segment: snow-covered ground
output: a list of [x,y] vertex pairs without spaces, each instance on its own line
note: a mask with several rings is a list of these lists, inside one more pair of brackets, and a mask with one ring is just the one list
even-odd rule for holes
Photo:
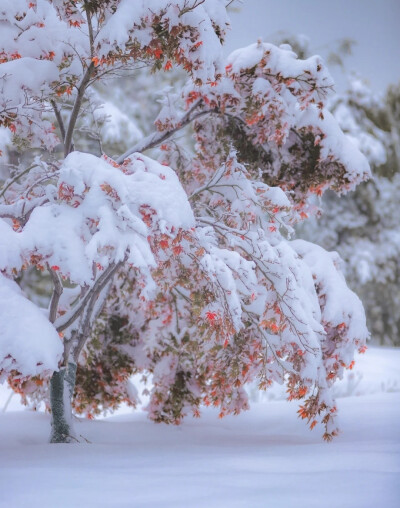
[[[195,508],[207,507],[332,508],[398,508],[400,504],[400,350],[370,349],[364,357],[359,358],[358,366],[338,387],[338,407],[340,412],[342,434],[332,443],[322,443],[318,429],[311,431],[296,416],[297,404],[283,402],[278,388],[274,393],[275,401],[260,396],[250,411],[237,417],[229,417],[219,420],[215,411],[206,409],[200,420],[189,419],[180,427],[157,425],[149,422],[143,412],[124,414],[98,421],[77,421],[76,430],[90,442],[73,445],[47,445],[49,433],[49,416],[42,413],[14,411],[18,407],[16,397],[12,398],[6,412],[0,413],[0,508],[140,507]],[[4,387],[0,393],[0,409],[9,397]]]

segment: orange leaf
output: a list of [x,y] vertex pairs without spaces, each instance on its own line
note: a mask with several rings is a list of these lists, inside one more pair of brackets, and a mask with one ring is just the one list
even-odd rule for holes
[[299,397],[303,397],[307,392],[307,388],[305,387],[301,387],[300,389],[299,387],[298,393]]
[[302,419],[304,419],[309,417],[308,411],[306,410],[304,406],[300,406],[300,408],[297,412]]
[[177,256],[183,252],[183,247],[180,245],[174,246],[172,250],[174,255]]

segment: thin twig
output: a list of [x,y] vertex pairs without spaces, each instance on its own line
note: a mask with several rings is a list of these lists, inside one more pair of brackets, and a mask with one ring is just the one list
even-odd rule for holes
[[9,405],[13,396],[14,396],[15,392],[13,391],[12,390],[3,408],[3,413],[5,413],[6,412]]
[[184,2],[184,6],[180,12],[178,17],[180,17],[189,12],[193,10],[204,3],[206,1],[204,0],[195,0],[193,4],[193,5],[189,6],[187,2]]
[[17,175],[12,179],[7,184],[2,190],[0,193],[0,197],[2,197],[10,186],[21,178],[21,177],[27,173],[37,165],[32,165],[25,169],[24,171]]

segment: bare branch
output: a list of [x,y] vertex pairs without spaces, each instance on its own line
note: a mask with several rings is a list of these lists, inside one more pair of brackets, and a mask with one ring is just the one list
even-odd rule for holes
[[107,283],[113,277],[116,272],[122,265],[123,261],[118,262],[120,263],[111,263],[107,268],[100,276],[82,300],[80,304],[75,308],[71,309],[71,311],[57,320],[59,321],[55,323],[57,331],[60,332],[68,328],[71,324],[75,322],[78,317],[82,314],[90,300],[94,294],[98,294]]
[[64,143],[66,135],[65,128],[61,113],[55,101],[51,99],[51,104],[53,108],[57,121],[60,130],[62,142],[64,146]]
[[103,280],[91,293],[91,297],[88,305],[86,311],[83,321],[81,332],[80,331],[78,342],[74,349],[73,356],[75,362],[78,362],[80,353],[86,342],[89,337],[90,327],[91,323],[95,320],[100,313],[107,297],[107,291],[104,292],[102,303],[98,304],[98,299],[100,298],[101,294],[108,284],[112,282],[113,277],[117,271],[127,259],[126,256],[124,260],[114,266],[108,277]]
[[70,353],[72,345],[74,341],[76,334],[76,330],[73,330],[71,334],[71,338],[69,339],[65,339],[64,337],[64,343],[63,341],[64,346],[64,350],[63,357],[64,365],[67,365],[68,363]]
[[179,13],[179,17],[183,16],[184,14],[193,10],[204,3],[206,1],[204,0],[194,0],[194,2],[191,6],[187,1],[184,2],[184,6],[180,12]]
[[197,102],[191,110],[184,115],[178,123],[176,127],[170,130],[159,132],[157,131],[153,133],[141,140],[122,155],[115,161],[120,165],[127,157],[136,152],[142,152],[152,148],[162,143],[168,139],[174,134],[195,120],[201,117],[209,114],[215,112],[214,110],[205,110],[194,113],[195,109],[200,105],[201,101]]
[[2,197],[10,186],[17,181],[24,175],[27,173],[37,165],[34,164],[32,165],[31,165],[22,172],[18,174],[8,182],[6,186],[4,187],[0,193],[0,197]]
[[93,32],[92,19],[90,13],[87,0],[84,0],[86,15],[88,26],[89,36],[90,46],[90,50],[91,58],[95,57],[94,56],[94,37]]
[[85,91],[90,80],[92,73],[94,69],[94,63],[92,60],[87,69],[78,88],[77,94],[72,111],[67,131],[65,136],[64,143],[64,156],[66,157],[71,151],[72,137],[81,106]]
[[[90,333],[90,327],[91,323],[95,320],[100,313],[102,309],[106,299],[108,291],[105,291],[103,290],[105,289],[108,283],[112,283],[110,278],[109,280],[105,282],[103,286],[100,288],[93,294],[87,307],[85,315],[83,319],[82,327],[76,346],[74,347],[73,356],[75,362],[78,362],[79,357],[80,353],[89,337]],[[102,301],[96,308],[96,304],[98,304],[98,300],[101,295],[103,291],[104,293]]]
[[47,262],[47,267],[52,279],[54,286],[54,288],[51,300],[49,314],[49,322],[54,323],[57,317],[57,313],[59,301],[61,296],[63,292],[63,286],[60,278],[58,274],[53,270],[51,268]]

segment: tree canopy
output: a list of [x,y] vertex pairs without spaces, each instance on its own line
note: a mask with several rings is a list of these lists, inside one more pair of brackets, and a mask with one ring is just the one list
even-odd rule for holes
[[[78,363],[75,409],[90,415],[125,400],[135,401],[125,382],[134,371],[153,375],[148,415],[156,421],[179,423],[189,411],[198,416],[202,404],[220,407],[220,417],[249,407],[244,385],[257,379],[262,390],[274,382],[287,383],[289,399],[303,400],[298,414],[312,427],[321,422],[327,441],[337,434],[336,407],[330,388],[345,368],[353,368],[355,351],[363,352],[368,333],[361,301],[345,284],[338,256],[311,243],[293,239],[294,226],[316,212],[312,197],[328,190],[345,193],[370,176],[368,161],[348,139],[325,106],[334,84],[320,56],[300,60],[288,45],[280,47],[259,41],[224,58],[220,49],[229,24],[224,0],[78,1],[17,0],[0,7],[0,82],[0,125],[12,131],[14,144],[20,151],[20,164],[12,166],[0,192],[1,292],[8,326],[0,332],[0,372],[18,392],[42,398],[50,374],[52,412],[64,421],[52,440],[69,440],[71,432],[59,388],[67,383],[71,395]],[[95,114],[98,85],[122,75],[133,87],[144,66],[153,72],[168,73],[178,65],[189,80],[177,89],[163,92],[154,130],[119,155],[104,154],[99,128],[96,151],[83,134],[97,128]],[[13,281],[32,268],[49,276],[53,291],[46,312],[27,300]],[[34,327],[17,321],[20,311]],[[152,86],[152,74],[147,74],[148,87]]]

